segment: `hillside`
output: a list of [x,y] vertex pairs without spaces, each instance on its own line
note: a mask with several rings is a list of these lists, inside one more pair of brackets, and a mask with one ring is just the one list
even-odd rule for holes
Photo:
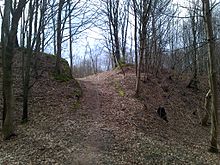
[[[120,70],[114,70],[79,79],[83,94],[78,102],[78,96],[80,92],[78,84],[75,80],[60,82],[51,77],[46,74],[35,83],[32,89],[30,107],[30,121],[24,125],[18,123],[17,132],[17,136],[9,141],[4,141],[0,140],[0,164],[58,164],[91,165],[98,164],[103,165],[107,164],[111,165],[158,164],[218,164],[219,160],[218,155],[207,152],[209,144],[210,127],[202,127],[199,123],[199,117],[204,112],[203,108],[204,96],[207,90],[207,83],[203,77],[198,90],[185,87],[189,81],[187,77],[177,76],[166,71],[161,72],[157,77],[149,73],[148,78],[141,85],[141,94],[138,99],[134,97],[135,77],[134,67],[125,67],[126,76],[124,77]],[[157,115],[156,111],[159,106],[164,106],[168,115],[168,123],[163,120]],[[197,115],[193,115],[194,110],[198,110]]]
[[[67,61],[63,59],[61,61],[62,71],[62,75],[58,77],[55,73],[56,56],[48,54],[42,53],[34,53],[33,58],[31,62],[30,81],[30,106],[32,106],[32,102],[36,101],[41,98],[43,99],[47,97],[55,96],[55,93],[60,94],[58,89],[62,88],[60,92],[66,88],[69,89],[67,84],[70,84],[71,88],[70,92],[76,93],[80,94],[81,90],[79,85],[76,80],[72,79],[69,73],[69,65]],[[14,91],[13,91],[15,98],[15,121],[20,122],[22,114],[22,101],[23,91],[22,79],[23,67],[22,60],[24,55],[24,60],[26,60],[27,55],[25,54],[27,49],[17,48],[13,61],[13,82],[14,80],[13,87]],[[0,87],[2,93],[2,61],[0,56]],[[49,91],[57,89],[53,94],[44,91]],[[1,97],[0,102],[0,106],[3,107],[2,99]],[[2,120],[2,114],[1,112],[0,117]],[[0,120],[0,126],[2,121]],[[77,101],[77,98],[74,99]],[[74,97],[74,95],[70,97]],[[24,52],[24,54],[21,53]],[[32,111],[29,112],[32,113]]]

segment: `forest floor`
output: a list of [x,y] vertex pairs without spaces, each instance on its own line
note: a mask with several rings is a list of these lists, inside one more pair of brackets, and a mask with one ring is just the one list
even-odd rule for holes
[[[126,76],[124,77],[120,70],[114,70],[79,79],[80,84],[84,95],[77,101],[76,81],[72,80],[67,82],[59,82],[49,79],[45,79],[40,81],[35,84],[32,90],[30,108],[30,121],[26,124],[21,124],[17,122],[16,132],[17,136],[8,141],[4,141],[0,140],[0,164],[4,165],[19,164],[62,164],[85,165],[123,165],[170,164],[205,164],[218,165],[220,158],[218,154],[209,153],[207,150],[209,146],[210,127],[202,127],[199,123],[199,118],[204,111],[203,108],[204,96],[207,89],[203,79],[199,85],[199,90],[195,90],[190,88],[186,88],[188,82],[186,78],[171,78],[169,73],[160,73],[157,77],[152,74],[148,74],[148,78],[141,83],[141,93],[139,98],[134,97],[135,79],[134,69],[130,67],[125,68]],[[156,111],[159,106],[164,106],[167,112],[169,122],[168,123],[163,120],[157,115]],[[197,109],[197,115],[192,114]]]

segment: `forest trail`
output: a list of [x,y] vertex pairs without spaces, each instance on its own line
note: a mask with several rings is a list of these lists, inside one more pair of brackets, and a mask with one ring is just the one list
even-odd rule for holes
[[[30,112],[30,120],[26,125],[18,124],[17,131],[17,136],[9,141],[4,141],[0,140],[0,164],[54,164],[87,165],[127,165],[168,164],[210,164],[217,165],[219,160],[218,155],[212,154],[207,152],[208,136],[209,128],[202,128],[196,123],[197,119],[189,116],[187,107],[180,109],[182,98],[187,103],[187,99],[182,97],[179,90],[173,91],[174,97],[171,97],[170,101],[175,102],[181,102],[171,107],[167,105],[169,124],[158,117],[155,111],[157,106],[164,100],[157,93],[163,94],[162,90],[158,81],[162,81],[149,76],[150,81],[146,82],[142,89],[144,94],[141,99],[147,99],[146,103],[134,97],[135,75],[132,70],[126,69],[126,77],[124,77],[120,70],[116,70],[102,73],[78,79],[82,89],[83,94],[78,102],[73,102],[76,93],[75,89],[74,80],[60,83],[50,79],[44,79],[36,83],[33,88]],[[179,109],[182,111],[180,115],[175,109]],[[185,118],[181,115],[183,113],[187,114]],[[185,93],[186,97],[189,97],[189,93]]]
[[102,89],[100,82],[98,77],[94,79],[94,78],[90,77],[90,78],[87,77],[85,78],[78,79],[81,85],[83,92],[83,96],[80,102],[81,106],[79,110],[78,109],[75,115],[75,116],[78,120],[83,121],[84,121],[84,125],[86,129],[87,130],[84,130],[85,133],[82,138],[85,138],[85,141],[83,143],[83,154],[78,157],[77,163],[81,165],[87,165],[100,164],[97,162],[100,162],[103,157],[103,150],[107,149],[109,146],[113,144],[112,138],[113,134],[110,133],[112,132],[106,132],[105,128],[105,124],[102,117],[102,101],[100,89]]
[[[134,76],[132,72],[127,74],[126,78],[122,75],[120,71],[111,71],[79,79],[83,88],[82,108],[81,112],[85,113],[89,119],[87,129],[88,127],[88,146],[94,149],[89,151],[87,150],[85,155],[90,155],[91,156],[85,164],[108,164],[116,164],[114,165],[123,164],[161,164],[191,164],[195,163],[200,164],[204,163],[219,164],[219,157],[203,151],[206,148],[204,139],[200,137],[207,133],[207,129],[197,130],[196,126],[193,126],[195,121],[193,121],[187,113],[185,121],[192,122],[192,125],[170,120],[170,125],[157,117],[154,111],[148,112],[147,113],[149,106],[146,106],[134,97],[134,92],[132,88],[134,81],[130,82],[132,77]],[[175,115],[175,120],[179,120],[183,119],[178,112],[172,112],[169,114]],[[178,107],[180,105],[175,105],[172,108]],[[155,98],[156,100],[160,101],[160,99]],[[127,86],[125,82],[129,82]],[[79,112],[79,118],[81,115],[79,110]],[[189,140],[186,138],[192,138]]]
[[[81,107],[76,114],[76,118],[81,118],[82,116],[86,116],[86,132],[88,133],[83,136],[87,139],[84,144],[87,149],[86,149],[83,157],[80,157],[79,164],[116,164],[136,164],[134,159],[138,159],[139,156],[134,153],[126,153],[127,149],[131,147],[130,144],[125,142],[129,138],[133,136],[135,130],[131,129],[132,125],[131,123],[127,123],[126,118],[125,109],[128,108],[125,104],[133,104],[119,95],[118,91],[115,88],[115,84],[108,80],[116,73],[112,72],[104,73],[78,79],[80,83],[83,90],[83,96],[81,100]],[[124,102],[123,104],[120,104],[120,100]],[[140,104],[135,104],[142,108]]]

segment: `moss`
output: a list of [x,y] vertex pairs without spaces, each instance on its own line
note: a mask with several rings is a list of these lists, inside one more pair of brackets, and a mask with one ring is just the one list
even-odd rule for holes
[[124,91],[120,90],[118,91],[120,96],[122,97],[126,96],[125,95]]
[[72,106],[73,111],[74,110],[78,110],[80,107],[81,106],[80,101],[79,102],[78,100],[74,102]]
[[[61,58],[61,62],[62,74],[64,75],[56,76],[56,75],[53,77],[59,77],[56,79],[60,79],[62,80],[64,78],[66,81],[66,78],[63,77],[70,77],[71,77],[70,72],[70,67],[68,61],[65,59]],[[44,53],[44,56],[49,59],[52,59],[50,60],[56,62],[56,60],[57,56],[52,54],[48,54]]]
[[75,87],[73,95],[74,94],[76,96],[80,97],[78,98],[82,97],[83,93],[80,83],[75,79],[74,78],[74,82],[73,82]]
[[50,54],[44,53],[42,54],[48,58],[56,59],[57,56],[53,54]]
[[125,92],[120,83],[121,82],[115,81],[115,87],[119,95],[119,96],[124,97],[125,96]]
[[65,59],[61,59],[62,66],[63,72],[64,73],[69,75],[70,73],[70,67],[68,63]]
[[53,74],[54,79],[62,82],[66,82],[72,79],[73,79],[72,75],[70,75],[70,69],[68,63],[65,59],[63,59],[61,60],[62,68],[62,72],[61,74],[57,74],[55,71]]
[[121,61],[119,66],[118,64],[118,66],[113,69],[117,69],[115,70],[120,69],[121,69],[122,66],[122,68],[132,66],[130,67],[134,66],[134,64],[122,62]]
[[74,90],[73,95],[74,96],[75,96],[78,101],[82,96],[82,91],[81,87],[78,87]]
[[65,74],[53,74],[54,79],[60,82],[66,82],[72,79],[71,77]]

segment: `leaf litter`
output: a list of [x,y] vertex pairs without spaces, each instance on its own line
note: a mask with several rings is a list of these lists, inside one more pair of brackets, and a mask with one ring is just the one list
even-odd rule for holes
[[[203,115],[203,98],[207,88],[205,84],[200,84],[200,90],[196,91],[186,88],[187,79],[175,81],[168,79],[169,73],[162,73],[157,77],[149,73],[146,81],[141,83],[141,93],[138,99],[134,97],[135,81],[135,73],[133,68],[128,68],[125,77],[117,70],[105,72],[79,79],[83,92],[83,96],[80,100],[78,108],[74,107],[77,100],[74,95],[76,90],[79,90],[74,79],[67,82],[58,82],[50,78],[47,79],[43,78],[38,80],[31,91],[30,110],[29,114],[30,118],[29,123],[22,125],[19,121],[19,116],[21,116],[21,106],[18,105],[16,109],[16,121],[17,125],[16,130],[17,136],[9,141],[4,141],[0,140],[0,164],[47,164],[100,165],[124,165],[169,164],[219,164],[219,155],[207,152],[209,145],[210,127],[202,127],[197,116],[191,115],[196,108]],[[160,104],[164,106],[167,112],[169,122],[167,123],[156,115],[156,111]],[[118,91],[123,91],[123,95]]]

